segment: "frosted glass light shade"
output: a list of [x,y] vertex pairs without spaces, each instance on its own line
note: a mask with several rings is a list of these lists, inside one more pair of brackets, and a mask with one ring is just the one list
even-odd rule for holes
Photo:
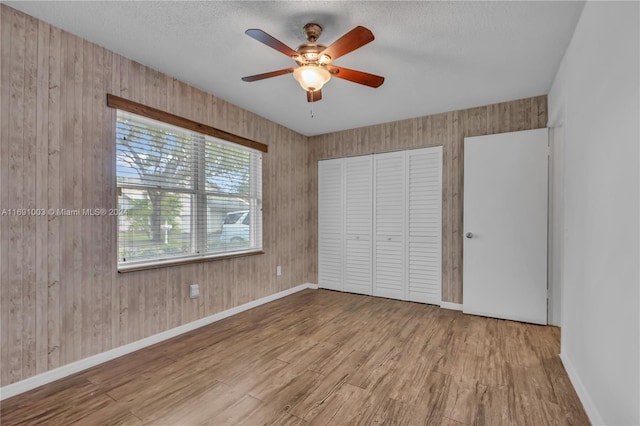
[[306,65],[296,68],[293,72],[293,76],[299,83],[304,90],[309,91],[313,91],[320,90],[325,83],[329,81],[331,75],[327,69],[321,66],[315,65]]

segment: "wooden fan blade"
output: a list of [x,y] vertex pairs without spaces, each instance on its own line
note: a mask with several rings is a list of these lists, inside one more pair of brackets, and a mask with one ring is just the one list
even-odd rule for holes
[[290,57],[295,57],[299,56],[298,52],[297,52],[275,38],[263,31],[259,29],[249,29],[245,31],[245,34],[270,47]]
[[329,65],[325,67],[330,71],[333,76],[360,84],[376,88],[382,85],[384,81],[384,77],[379,76],[359,71],[346,68]]
[[321,90],[317,90],[315,91],[307,91],[307,101],[310,102],[314,102],[318,101],[322,99],[322,95]]
[[374,40],[374,34],[368,29],[361,26],[357,26],[337,40],[328,47],[322,52],[319,54],[326,54],[334,60],[361,47]]
[[241,79],[246,82],[251,82],[264,79],[286,74],[293,72],[294,68],[286,68],[288,69],[283,69],[266,73],[255,75],[244,77]]

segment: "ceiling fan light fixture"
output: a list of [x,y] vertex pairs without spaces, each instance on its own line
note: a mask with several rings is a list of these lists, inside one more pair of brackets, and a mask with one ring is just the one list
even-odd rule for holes
[[309,91],[313,91],[320,90],[323,86],[326,83],[330,80],[331,76],[330,72],[325,67],[311,64],[307,64],[296,68],[293,72],[293,76],[299,83],[304,90]]
[[325,65],[330,63],[331,62],[331,58],[329,56],[325,54],[321,54],[318,60],[318,63],[321,65]]

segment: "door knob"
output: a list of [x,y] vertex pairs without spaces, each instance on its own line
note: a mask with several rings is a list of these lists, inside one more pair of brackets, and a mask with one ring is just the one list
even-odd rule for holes
[[473,238],[473,233],[471,232],[467,232],[465,236],[467,236],[465,237],[469,239]]

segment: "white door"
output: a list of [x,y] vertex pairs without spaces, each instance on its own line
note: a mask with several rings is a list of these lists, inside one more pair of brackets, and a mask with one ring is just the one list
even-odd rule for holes
[[343,160],[339,159],[318,161],[318,286],[322,288],[343,291],[343,239],[344,217],[343,212],[344,208],[343,201]]
[[344,160],[345,196],[344,203],[345,207],[344,272],[344,291],[362,294],[372,295],[372,159],[371,155],[346,158]]
[[442,216],[442,146],[406,151],[407,212],[408,216],[407,225],[407,300],[440,305],[441,301],[441,283],[442,279],[441,266],[442,261],[441,248]]
[[374,262],[373,295],[397,299],[405,300],[405,275],[406,271],[405,258],[405,231],[406,227],[405,196],[405,151],[374,155]]
[[463,277],[463,312],[492,317],[542,324],[547,323],[547,205],[548,183],[548,134],[547,129],[525,131],[467,138],[464,142],[464,214]]

